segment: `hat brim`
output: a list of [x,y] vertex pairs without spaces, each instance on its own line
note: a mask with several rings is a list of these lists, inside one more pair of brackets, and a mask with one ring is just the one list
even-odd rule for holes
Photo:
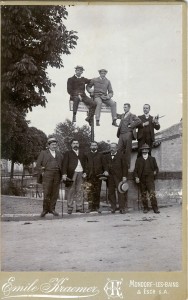
[[140,148],[140,150],[150,150],[150,148]]
[[99,180],[107,180],[107,177],[103,176],[99,177]]
[[103,174],[98,174],[97,177],[101,180],[107,180],[108,176],[107,176]]
[[[128,190],[129,186],[127,182],[125,181],[121,181],[118,186],[118,190],[120,193],[124,193]],[[121,187],[125,186],[124,187],[124,188]]]

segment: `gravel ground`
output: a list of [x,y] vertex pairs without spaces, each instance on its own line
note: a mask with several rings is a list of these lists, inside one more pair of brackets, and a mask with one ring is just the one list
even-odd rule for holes
[[[181,239],[182,221],[182,206],[177,204],[172,206],[164,207],[160,208],[161,213],[157,215],[151,211],[144,215],[141,211],[129,210],[127,214],[122,215],[118,212],[111,214],[105,206],[102,214],[94,213],[86,214],[74,213],[71,215],[64,214],[64,218],[60,217],[54,217],[49,213],[43,220],[39,216],[42,205],[42,200],[24,198],[3,196],[1,204],[2,223],[1,227],[2,237],[2,254],[1,265],[2,271],[89,271],[94,271],[98,272],[103,271],[109,272],[116,271],[128,272],[145,271],[180,271],[182,267],[181,263],[182,243]],[[61,202],[57,202],[57,211],[61,212]]]

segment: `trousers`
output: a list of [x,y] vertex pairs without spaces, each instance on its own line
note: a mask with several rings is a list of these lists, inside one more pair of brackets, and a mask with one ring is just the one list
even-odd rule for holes
[[116,102],[111,99],[103,101],[100,97],[96,97],[95,95],[94,100],[95,104],[96,102],[95,116],[96,114],[96,120],[100,120],[100,116],[101,112],[102,103],[106,103],[104,104],[111,107],[111,110],[112,120],[116,119],[117,112],[115,111],[117,110],[116,107]]
[[82,174],[84,173],[80,172],[74,172],[73,179],[72,177],[73,182],[69,188],[68,186],[67,199],[67,206],[69,211],[72,211],[73,209],[73,205],[75,199],[76,205],[76,209],[80,210],[81,209],[83,208],[83,189],[82,185],[83,181]]
[[120,193],[118,190],[118,186],[121,180],[122,179],[117,178],[117,176],[111,174],[108,178],[108,196],[111,206],[112,210],[115,210],[116,208],[116,188],[117,190],[117,191],[119,207],[120,210],[124,210],[125,209],[127,204],[126,205],[127,199],[127,193]]
[[[82,96],[82,100],[89,108],[88,116],[90,119],[94,116],[95,112],[96,104],[93,100],[85,95],[86,96]],[[73,102],[73,114],[76,114],[78,109],[78,107],[80,100],[77,96],[75,96],[72,98]]]
[[88,205],[89,209],[99,209],[100,205],[100,198],[101,186],[102,182],[98,177],[94,176],[92,176],[92,177],[88,179],[89,186],[88,195]]
[[150,202],[151,200],[151,205],[153,209],[157,209],[158,208],[157,201],[155,193],[155,188],[154,179],[151,174],[147,174],[149,175],[143,175],[141,178],[140,183],[140,187],[142,203],[145,210],[146,209],[148,208],[148,204],[147,193],[148,191]]
[[55,210],[56,203],[59,195],[59,190],[60,182],[61,178],[60,171],[45,171],[43,177],[43,191],[44,195],[43,202],[43,210],[46,211],[50,212],[54,210]]
[[126,156],[128,164],[129,168],[130,167],[131,159],[132,143],[132,132],[126,132],[128,133],[124,133],[120,134],[118,144],[118,149],[120,152],[124,152]]

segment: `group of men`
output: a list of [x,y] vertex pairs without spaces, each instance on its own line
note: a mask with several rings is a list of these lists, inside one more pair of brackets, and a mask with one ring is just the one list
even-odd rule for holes
[[[102,103],[105,103],[106,106],[110,106],[111,110],[112,120],[112,125],[118,127],[117,136],[119,138],[118,145],[118,150],[125,152],[128,162],[129,168],[130,166],[132,145],[132,140],[136,138],[136,128],[138,128],[138,150],[145,142],[149,145],[151,150],[154,139],[154,129],[158,130],[160,127],[158,120],[158,117],[154,118],[149,115],[150,108],[150,104],[145,104],[143,109],[144,111],[144,115],[138,116],[130,112],[131,105],[128,103],[124,103],[124,114],[117,114],[116,102],[112,99],[113,95],[113,91],[111,82],[106,78],[107,70],[105,69],[99,69],[99,77],[91,79],[86,78],[82,76],[84,70],[83,66],[79,65],[75,67],[75,73],[72,77],[68,78],[67,85],[67,90],[70,96],[70,100],[73,101],[73,116],[72,121],[76,123],[76,116],[78,107],[81,100],[89,108],[88,117],[85,119],[91,126],[94,114],[96,118],[96,126],[100,126],[100,118]],[[120,123],[121,124],[117,125],[117,119],[120,119]],[[85,90],[90,94],[90,97],[87,96]]]
[[[75,66],[75,75],[68,79],[67,84],[67,91],[70,96],[70,100],[73,101],[73,116],[72,121],[76,123],[76,117],[78,106],[81,101],[87,105],[89,109],[88,116],[86,120],[91,126],[92,119],[95,113],[96,117],[96,126],[100,126],[100,118],[102,103],[104,102],[108,107],[109,105],[111,109],[112,119],[112,126],[118,126],[116,123],[117,118],[116,107],[116,102],[112,100],[113,94],[112,86],[110,80],[106,79],[107,69],[99,69],[99,77],[91,79],[86,78],[81,76],[84,70],[83,66]],[[85,88],[87,90],[91,97],[86,96]]]
[[[36,166],[38,173],[43,172],[43,191],[44,193],[42,217],[49,213],[58,216],[55,207],[58,196],[60,183],[62,179],[67,188],[67,213],[71,215],[73,211],[74,199],[76,204],[76,212],[84,213],[83,206],[83,183],[87,182],[88,212],[95,211],[101,213],[100,202],[101,183],[104,178],[107,183],[108,193],[108,197],[111,207],[111,212],[115,213],[117,209],[116,192],[117,190],[119,209],[119,213],[125,213],[127,206],[127,179],[131,161],[132,142],[133,138],[138,140],[138,155],[135,163],[134,174],[135,181],[139,186],[144,213],[148,213],[148,196],[154,213],[159,213],[155,192],[155,186],[154,181],[158,171],[157,163],[155,158],[151,156],[151,152],[154,140],[154,129],[160,130],[159,116],[154,117],[150,115],[150,105],[146,103],[143,107],[143,115],[137,116],[130,112],[131,104],[126,102],[124,105],[124,113],[117,115],[116,106],[116,102],[112,101],[113,93],[111,82],[106,78],[107,70],[103,69],[99,70],[99,77],[92,79],[88,79],[81,76],[84,70],[83,66],[76,66],[74,76],[68,79],[67,84],[67,90],[73,103],[73,122],[76,122],[76,115],[80,101],[82,101],[88,106],[89,110],[88,116],[86,119],[90,126],[95,113],[96,117],[96,125],[100,127],[100,118],[101,106],[103,102],[107,105],[111,107],[112,121],[112,125],[118,127],[117,131],[118,143],[111,143],[109,150],[104,153],[98,152],[98,145],[96,141],[91,142],[89,153],[83,153],[80,149],[78,140],[71,140],[71,149],[64,154],[60,153],[57,149],[57,141],[55,137],[48,138],[48,146],[46,150],[41,151]],[[86,96],[85,89],[90,93],[91,97]],[[120,118],[119,126],[115,121]]]
[[158,167],[155,158],[151,156],[151,151],[154,139],[154,129],[158,130],[160,127],[158,119],[153,117],[149,114],[150,108],[149,104],[145,104],[143,108],[144,114],[137,117],[130,112],[130,103],[124,104],[124,114],[118,115],[121,120],[118,129],[119,143],[110,143],[110,149],[102,153],[98,151],[98,145],[96,141],[91,142],[89,153],[82,153],[79,146],[79,141],[75,140],[71,140],[71,149],[63,154],[57,150],[57,141],[55,137],[48,138],[48,149],[42,151],[38,158],[36,167],[39,172],[43,172],[43,191],[44,193],[42,217],[49,213],[58,216],[55,207],[58,196],[60,183],[62,179],[67,188],[67,213],[71,215],[73,211],[74,199],[76,204],[76,212],[84,213],[83,206],[83,183],[87,181],[88,187],[87,191],[88,203],[88,208],[87,212],[96,211],[101,214],[100,201],[100,196],[102,179],[106,179],[108,191],[108,197],[111,207],[111,212],[115,213],[117,209],[116,192],[117,190],[119,208],[119,212],[123,214],[126,213],[127,203],[127,190],[120,189],[120,185],[127,182],[128,172],[130,165],[132,140],[134,128],[138,128],[137,136],[138,142],[138,153],[134,170],[134,177],[136,182],[139,186],[144,213],[149,212],[148,199],[149,196],[154,213],[159,213],[155,192],[155,186],[154,181],[158,171]]

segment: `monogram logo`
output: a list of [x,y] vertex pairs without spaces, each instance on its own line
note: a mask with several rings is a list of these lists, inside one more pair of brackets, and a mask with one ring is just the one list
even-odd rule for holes
[[104,290],[106,293],[108,297],[108,299],[113,298],[121,298],[122,300],[123,296],[123,295],[121,291],[121,286],[123,279],[119,280],[113,280],[107,279],[108,281],[105,286],[104,289]]

